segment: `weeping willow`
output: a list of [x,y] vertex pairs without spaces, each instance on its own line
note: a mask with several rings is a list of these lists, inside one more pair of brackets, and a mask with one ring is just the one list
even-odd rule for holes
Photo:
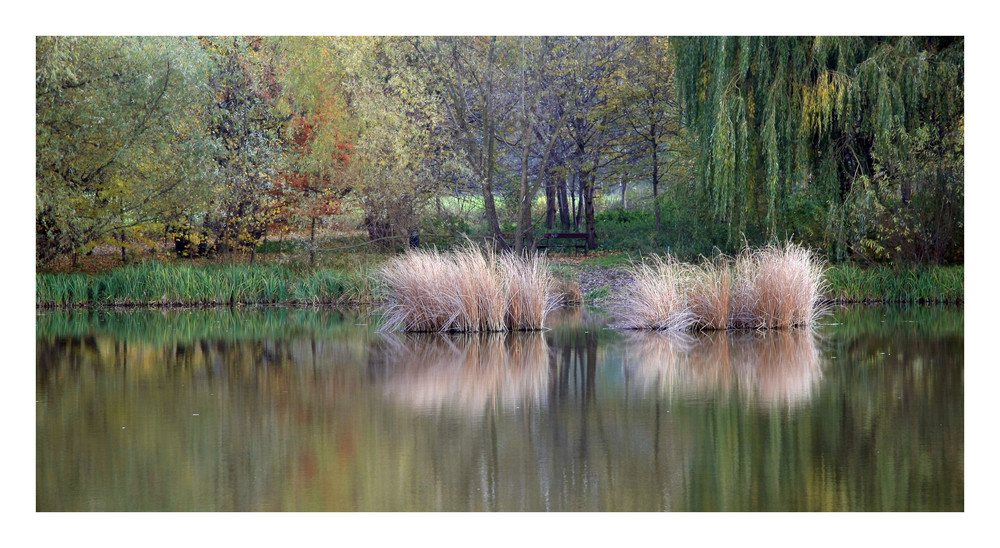
[[862,177],[873,178],[908,160],[907,134],[932,125],[943,135],[964,124],[964,38],[939,37],[690,37],[671,40],[677,68],[678,85],[689,127],[695,130],[699,140],[698,179],[718,220],[729,224],[731,240],[750,228],[764,237],[784,237],[791,200],[807,198],[835,212],[846,201],[855,181]]

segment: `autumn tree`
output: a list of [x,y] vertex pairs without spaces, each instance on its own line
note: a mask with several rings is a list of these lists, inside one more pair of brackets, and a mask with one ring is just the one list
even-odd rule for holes
[[190,209],[201,209],[208,199],[217,174],[211,159],[215,144],[207,134],[204,115],[213,98],[207,85],[210,57],[192,40],[180,38],[124,37],[39,37],[36,41],[36,260],[41,265],[61,255],[83,253],[102,243],[124,247],[135,241],[151,243],[152,231]]
[[276,183],[269,192],[277,209],[274,221],[297,226],[303,221],[309,225],[309,244],[310,264],[315,264],[316,243],[316,227],[318,220],[343,213],[343,198],[350,190],[348,180],[353,144],[342,139],[320,169],[311,170],[307,167],[310,162],[303,161],[303,157],[311,156],[316,126],[322,124],[322,119],[311,123],[303,116],[298,116],[291,122],[292,142],[289,154],[292,158],[290,169],[280,175]]
[[284,68],[281,74],[282,92],[279,108],[289,119],[286,129],[287,163],[272,193],[278,201],[278,218],[274,220],[287,227],[304,223],[308,225],[310,236],[309,243],[310,263],[315,263],[317,222],[343,212],[343,200],[354,188],[356,182],[351,168],[354,149],[351,138],[354,127],[346,108],[343,63],[331,39],[322,37],[288,37],[273,40]]
[[205,37],[201,41],[205,49],[216,56],[217,63],[208,81],[216,97],[215,107],[210,114],[211,133],[222,145],[216,157],[223,180],[223,185],[208,223],[216,232],[216,249],[221,252],[243,249],[254,251],[266,225],[276,213],[276,208],[269,201],[272,189],[283,167],[285,141],[283,137],[284,125],[288,118],[279,114],[276,105],[281,90],[274,62],[273,46],[262,38],[234,37],[213,38]]

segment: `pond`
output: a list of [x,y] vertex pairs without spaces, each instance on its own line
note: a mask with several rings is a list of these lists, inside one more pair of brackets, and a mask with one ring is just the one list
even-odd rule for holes
[[379,335],[370,315],[321,309],[255,308],[230,310],[38,311],[36,318],[36,510],[49,511],[964,511],[964,355],[963,310],[955,307],[864,307],[837,308],[813,330],[672,335],[611,330],[600,311],[573,309],[556,313],[545,332],[498,335]]

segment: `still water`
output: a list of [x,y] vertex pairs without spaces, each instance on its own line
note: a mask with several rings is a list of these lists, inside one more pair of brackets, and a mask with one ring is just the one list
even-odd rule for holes
[[557,313],[544,333],[474,336],[377,334],[373,318],[362,314],[285,308],[169,311],[40,311],[36,318],[36,508],[40,511],[663,511],[962,511],[964,507],[964,368],[962,308],[853,307],[836,310],[812,331],[678,335],[611,331],[601,313],[573,310]]

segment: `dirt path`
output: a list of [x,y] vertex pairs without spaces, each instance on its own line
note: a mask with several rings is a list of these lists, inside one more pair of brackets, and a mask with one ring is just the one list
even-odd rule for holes
[[581,293],[586,296],[587,294],[604,288],[608,289],[606,298],[612,298],[619,294],[622,290],[634,281],[634,277],[623,269],[614,267],[590,266],[581,268],[580,277],[580,285]]

